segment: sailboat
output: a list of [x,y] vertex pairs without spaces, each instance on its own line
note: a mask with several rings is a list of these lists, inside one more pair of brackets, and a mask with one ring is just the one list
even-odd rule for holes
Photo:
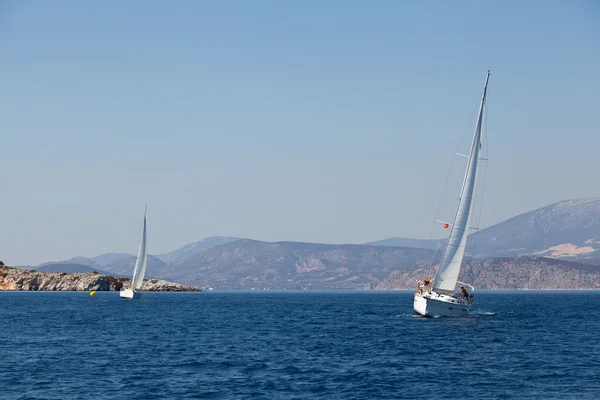
[[[474,134],[471,145],[457,210],[452,224],[445,223],[445,227],[451,226],[451,231],[443,252],[438,270],[432,282],[424,288],[420,286],[414,296],[414,309],[416,313],[425,316],[454,316],[467,315],[472,303],[474,286],[457,281],[464,256],[470,225],[473,197],[475,189],[478,165],[480,161],[481,138],[482,124],[488,83],[490,74],[488,70],[486,77]],[[461,285],[460,293],[455,291],[457,283]],[[466,287],[470,289],[470,294]]]
[[125,288],[120,291],[120,298],[125,299],[137,299],[141,297],[139,290],[141,288],[144,278],[147,264],[146,225],[146,209],[144,213],[143,227],[140,242],[138,253],[130,286]]

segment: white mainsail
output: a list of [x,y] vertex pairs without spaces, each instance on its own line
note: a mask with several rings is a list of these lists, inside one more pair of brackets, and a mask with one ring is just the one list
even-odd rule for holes
[[471,146],[466,170],[459,200],[457,212],[451,228],[451,232],[445,248],[439,268],[432,285],[434,291],[448,294],[453,292],[457,281],[466,246],[471,215],[471,209],[477,173],[477,169],[479,160],[479,154],[481,147],[481,133],[483,116],[487,87],[490,75],[488,70],[484,87],[473,139]]
[[145,211],[144,216],[143,228],[139,248],[136,262],[133,275],[132,282],[132,287],[135,291],[141,288],[144,279],[146,268],[147,263],[146,240],[146,213]]

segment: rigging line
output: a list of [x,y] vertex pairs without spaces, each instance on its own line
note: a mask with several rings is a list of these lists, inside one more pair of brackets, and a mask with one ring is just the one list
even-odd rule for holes
[[[482,217],[482,211],[484,199],[485,190],[485,186],[488,166],[486,161],[484,166],[483,175],[483,181],[481,187],[481,198],[479,202],[479,213],[477,219],[477,228],[481,227],[480,226]],[[488,109],[487,105],[488,101],[486,97],[484,112],[484,121],[485,145],[485,158],[488,159],[489,147],[488,146],[489,136],[487,124],[488,113]],[[472,240],[472,255],[474,258],[475,252],[475,245],[476,240]],[[477,234],[480,230],[478,228]]]
[[[483,178],[481,194],[480,207],[478,221],[478,228],[480,227],[482,216],[482,209],[484,200],[485,186],[487,174],[487,164],[484,169],[484,174]],[[476,243],[475,239],[473,242],[473,255],[474,253],[474,248]],[[479,229],[477,231],[477,233],[479,233]]]
[[[441,195],[440,200],[437,207],[434,220],[431,226],[429,240],[433,240],[433,231],[435,227],[436,223],[435,219],[439,219],[439,214],[444,197],[445,193],[446,193],[450,175],[456,158],[457,153],[463,141],[464,137],[470,126],[473,119],[474,115],[478,110],[479,106],[479,102],[475,107],[463,132],[454,153],[449,170],[448,171]],[[440,244],[443,239],[439,239],[438,244],[430,262],[430,267],[433,267],[434,263]],[[443,257],[443,251],[442,253],[442,259]],[[448,240],[446,237],[446,241]]]

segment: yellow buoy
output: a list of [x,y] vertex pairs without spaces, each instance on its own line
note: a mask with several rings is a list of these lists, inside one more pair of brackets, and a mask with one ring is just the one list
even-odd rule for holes
[[95,296],[96,295],[96,291],[91,291],[90,294],[90,296]]

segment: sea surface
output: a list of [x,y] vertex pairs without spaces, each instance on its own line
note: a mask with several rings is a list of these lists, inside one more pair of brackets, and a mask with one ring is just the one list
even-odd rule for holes
[[141,300],[120,300],[117,292],[99,292],[94,298],[83,292],[0,292],[0,399],[361,399],[600,399],[600,291],[479,292],[470,317],[425,319],[413,315],[411,292],[211,292],[201,293],[145,293]]

